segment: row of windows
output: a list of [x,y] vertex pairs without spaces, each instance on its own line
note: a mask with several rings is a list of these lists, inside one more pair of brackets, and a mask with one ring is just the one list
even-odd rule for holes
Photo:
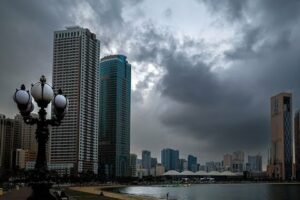
[[80,32],[78,31],[76,32],[72,32],[60,33],[56,33],[55,36],[56,39],[64,38],[69,37],[76,37],[80,36]]

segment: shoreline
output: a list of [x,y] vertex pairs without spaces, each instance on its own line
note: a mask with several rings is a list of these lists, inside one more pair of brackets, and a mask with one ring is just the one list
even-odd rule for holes
[[[102,192],[105,197],[108,197],[123,200],[158,200],[159,198],[143,195],[139,195],[123,193],[118,192],[117,189],[127,187],[132,187],[130,186],[137,187],[186,187],[183,185],[175,185],[170,184],[162,185],[157,185],[153,184],[155,185],[110,185],[88,186],[82,186],[68,187],[68,189],[80,192],[88,193],[98,195]],[[300,182],[240,182],[232,183],[224,182],[220,182],[218,183],[204,183],[190,184],[190,186],[197,185],[232,185],[237,184],[235,185],[249,184],[253,185],[258,184],[281,185],[300,185]]]
[[158,198],[142,195],[136,195],[123,193],[112,191],[112,189],[116,189],[125,187],[129,187],[131,185],[124,185],[104,186],[98,185],[100,186],[87,186],[71,187],[67,187],[71,190],[93,194],[100,195],[101,191],[102,192],[104,196],[117,199],[124,200],[158,200]]

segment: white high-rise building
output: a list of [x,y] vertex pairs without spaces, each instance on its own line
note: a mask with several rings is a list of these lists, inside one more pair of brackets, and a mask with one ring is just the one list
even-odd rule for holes
[[55,90],[62,89],[63,93],[67,96],[69,103],[68,111],[60,126],[52,128],[50,140],[51,141],[50,150],[50,161],[51,165],[66,166],[66,168],[73,167],[75,173],[90,171],[97,173],[98,165],[98,129],[99,107],[99,75],[100,41],[96,39],[96,35],[85,28],[75,26],[67,28],[66,30],[56,31],[54,33],[53,66],[53,79],[52,83]]

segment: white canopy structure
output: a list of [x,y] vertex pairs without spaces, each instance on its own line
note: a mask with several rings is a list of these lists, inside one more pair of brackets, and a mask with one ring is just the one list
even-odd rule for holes
[[236,176],[240,175],[229,171],[220,172],[216,171],[205,172],[207,171],[198,171],[194,173],[195,172],[189,171],[184,171],[180,173],[180,172],[173,170],[171,170],[166,172],[161,176],[202,176],[206,177],[215,176]]

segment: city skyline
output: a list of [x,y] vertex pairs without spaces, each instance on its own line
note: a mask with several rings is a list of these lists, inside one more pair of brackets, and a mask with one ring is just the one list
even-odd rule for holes
[[52,80],[52,49],[53,31],[63,29],[71,24],[89,28],[101,41],[101,57],[116,53],[126,55],[132,66],[133,76],[132,91],[131,152],[136,153],[148,148],[155,157],[160,158],[160,150],[166,147],[180,149],[183,155],[193,154],[202,161],[221,160],[224,153],[240,149],[252,155],[261,152],[266,166],[271,132],[269,114],[269,97],[283,91],[293,92],[293,110],[300,108],[300,80],[296,76],[299,72],[299,58],[295,52],[299,52],[299,22],[298,1],[291,1],[285,6],[267,1],[226,1],[222,2],[194,0],[188,3],[179,2],[175,5],[167,1],[161,4],[150,1],[100,1],[96,3],[86,2],[69,2],[48,4],[44,2],[29,1],[25,3],[1,2],[0,10],[2,32],[0,52],[1,82],[2,89],[0,107],[1,113],[10,118],[14,117],[17,111],[11,97],[14,90],[22,83],[28,85],[35,81],[41,74],[45,74],[48,80]]

